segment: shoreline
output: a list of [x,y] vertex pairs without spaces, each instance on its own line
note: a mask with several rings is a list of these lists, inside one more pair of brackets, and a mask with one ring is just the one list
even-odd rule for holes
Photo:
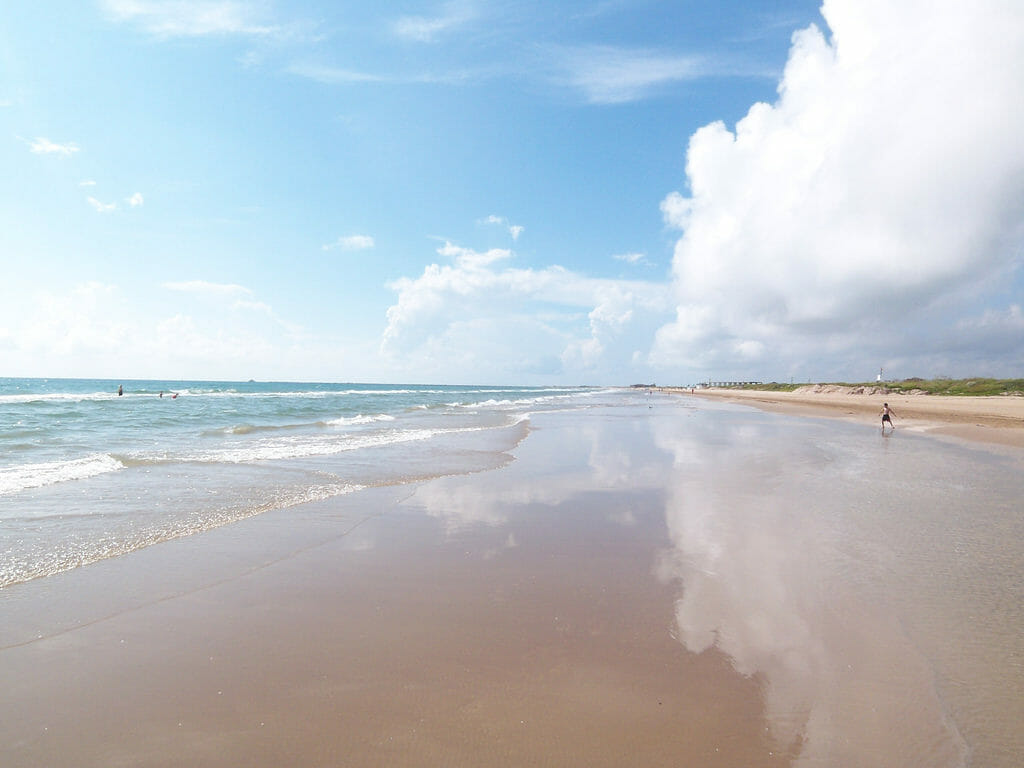
[[7,692],[0,704],[0,762],[9,767],[202,766],[517,764],[764,766],[875,766],[883,754],[894,764],[963,768],[968,762],[1008,768],[1022,747],[1024,672],[1004,662],[1019,653],[1023,617],[1015,610],[1024,529],[1017,513],[1024,477],[983,452],[930,440],[880,440],[867,428],[816,419],[752,418],[748,410],[669,398],[631,397],[606,408],[540,413],[509,463],[484,471],[374,488],[287,508],[0,591],[0,670]]
[[718,388],[656,387],[654,391],[720,400],[752,406],[770,412],[840,419],[849,422],[879,425],[881,405],[887,401],[892,408],[897,433],[901,429],[981,443],[1024,449],[1024,398],[1005,396],[951,396],[891,394],[853,394],[841,391],[819,391],[780,392]]
[[611,483],[591,466],[592,450],[578,450],[584,424],[608,431],[611,445],[629,445],[641,466],[661,466],[652,479],[665,475],[664,458],[647,438],[633,435],[633,420],[585,419],[574,413],[538,417],[542,427],[514,448],[516,461],[488,470],[374,488],[273,512],[0,590],[0,675],[7,687],[0,705],[0,762],[9,767],[196,766],[527,764],[769,766],[790,765],[800,745],[774,736],[767,722],[758,681],[735,670],[724,651],[690,654],[671,632],[676,583],[658,578],[654,566],[667,543],[661,491],[628,475]]

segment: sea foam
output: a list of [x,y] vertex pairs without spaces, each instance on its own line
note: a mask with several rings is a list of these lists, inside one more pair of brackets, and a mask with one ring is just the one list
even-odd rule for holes
[[101,454],[76,459],[19,465],[0,469],[0,495],[9,494],[71,480],[79,480],[110,472],[117,471],[124,468],[124,463],[109,455]]

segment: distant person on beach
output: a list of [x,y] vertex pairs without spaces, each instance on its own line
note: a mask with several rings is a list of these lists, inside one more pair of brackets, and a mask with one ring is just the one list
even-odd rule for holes
[[119,385],[118,392],[118,396],[123,396],[123,386],[121,385]]
[[883,403],[883,407],[881,413],[882,431],[884,432],[887,421],[889,425],[894,431],[895,428],[891,417],[893,412],[888,405],[888,403]]

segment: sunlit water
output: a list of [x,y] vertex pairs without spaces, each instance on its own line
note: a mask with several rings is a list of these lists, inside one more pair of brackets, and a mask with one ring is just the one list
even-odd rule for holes
[[270,511],[367,488],[491,466],[523,435],[529,413],[553,409],[585,407],[600,391],[580,388],[550,388],[279,383],[0,379],[0,587],[51,574]]

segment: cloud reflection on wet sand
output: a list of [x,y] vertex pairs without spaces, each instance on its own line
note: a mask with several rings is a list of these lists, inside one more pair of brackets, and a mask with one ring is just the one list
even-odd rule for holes
[[947,715],[934,687],[934,670],[901,629],[899,620],[885,605],[864,599],[844,575],[847,528],[843,517],[871,500],[857,491],[871,478],[850,478],[843,453],[783,432],[780,423],[758,418],[738,422],[725,415],[694,420],[686,432],[655,427],[657,443],[676,457],[669,483],[666,517],[672,544],[658,568],[662,578],[679,582],[680,592],[675,614],[680,641],[695,654],[714,646],[728,654],[738,672],[763,680],[766,710],[776,736],[784,743],[802,742],[798,766],[964,765],[967,747]]
[[[741,407],[703,404],[696,408],[659,401],[655,408],[604,412],[596,418],[550,414],[537,420],[526,452],[482,483],[446,477],[418,488],[414,499],[452,535],[483,524],[521,545],[526,507],[535,511],[534,521],[571,511],[602,510],[599,524],[615,526],[626,539],[665,525],[665,544],[649,565],[659,578],[677,589],[675,613],[665,618],[682,647],[695,655],[713,649],[726,655],[737,673],[759,682],[773,739],[798,754],[797,766],[964,766],[968,761],[1001,755],[1014,749],[1013,706],[1006,706],[1004,657],[1017,641],[978,626],[962,627],[958,611],[993,575],[987,571],[1020,560],[1007,514],[1019,484],[985,454],[910,435],[882,441],[874,428],[761,413]],[[969,532],[975,545],[964,562],[949,561],[949,550]],[[960,651],[964,634],[973,634],[969,660]],[[1020,623],[1011,610],[1002,623]],[[1000,606],[1013,595],[994,595]]]

